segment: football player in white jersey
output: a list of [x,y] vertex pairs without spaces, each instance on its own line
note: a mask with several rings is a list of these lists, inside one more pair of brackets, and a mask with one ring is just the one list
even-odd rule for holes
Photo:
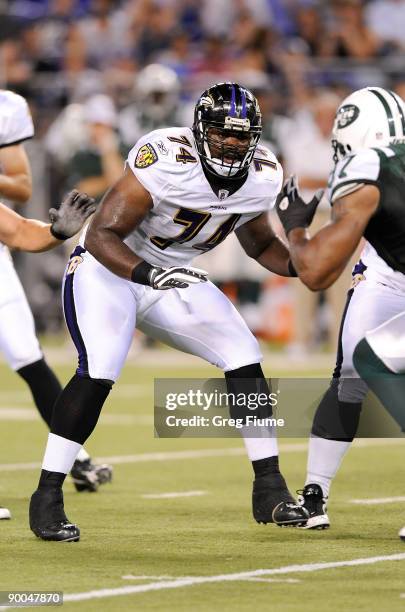
[[[381,401],[384,406],[400,427],[402,434],[405,430],[405,411],[404,407],[405,385],[405,310],[376,328],[367,331],[364,338],[357,344],[353,357],[354,366],[362,378]],[[405,542],[405,526],[399,530],[399,538]]]
[[[353,92],[338,108],[332,135],[336,164],[329,181],[329,199],[333,207],[331,223],[310,238],[305,228],[309,226],[316,207],[302,202],[294,177],[286,182],[276,206],[289,240],[292,260],[302,281],[313,290],[326,289],[338,277],[363,236],[368,240],[359,261],[353,271],[353,279],[342,321],[336,366],[330,388],[322,399],[315,415],[309,447],[307,480],[302,493],[302,502],[311,516],[304,528],[324,528],[330,526],[325,507],[331,482],[357,431],[362,403],[369,386],[374,390],[374,378],[365,376],[365,381],[358,377],[359,368],[356,360],[357,346],[364,336],[383,361],[395,372],[405,366],[404,353],[398,350],[403,337],[399,336],[394,344],[393,337],[398,333],[399,317],[389,330],[383,324],[379,332],[370,331],[405,310],[405,216],[403,212],[405,187],[405,102],[391,91],[376,87],[371,87]],[[405,416],[385,403],[394,418],[405,428]],[[361,363],[367,361],[363,343],[357,358]],[[394,391],[392,384],[387,390]]]
[[[39,222],[27,222],[2,205],[0,213],[1,232],[0,245],[0,349],[9,365],[23,378],[30,388],[35,404],[46,423],[50,427],[53,404],[62,389],[60,383],[46,362],[35,334],[33,318],[23,289],[14,268],[7,245],[26,250],[46,250],[55,245],[52,241],[48,244],[44,242],[43,248],[29,248],[41,243],[47,233]],[[30,165],[23,144],[26,140],[32,138],[34,131],[31,115],[26,102],[22,97],[8,90],[0,90],[0,198],[19,204],[26,202],[31,196],[32,187]],[[110,479],[111,473],[107,466],[94,466],[85,451],[74,466],[73,475],[76,488],[83,490],[95,490],[99,481]],[[10,518],[10,512],[5,508],[0,508],[0,519]]]
[[[124,174],[106,195],[87,233],[83,236],[67,267],[64,288],[65,317],[79,355],[79,367],[55,406],[52,431],[48,438],[39,485],[31,500],[29,525],[36,535],[46,540],[79,540],[80,529],[68,521],[63,509],[62,485],[76,454],[95,427],[103,404],[123,366],[136,326],[149,335],[175,348],[201,357],[223,370],[229,388],[239,393],[269,391],[260,364],[262,358],[257,341],[227,297],[208,281],[204,271],[190,267],[191,260],[199,253],[213,248],[234,230],[246,252],[266,268],[284,276],[294,275],[287,249],[268,223],[268,213],[281,187],[283,171],[270,150],[257,147],[261,132],[261,116],[258,104],[252,93],[235,83],[221,83],[203,92],[196,106],[193,128],[172,128],[153,131],[142,138],[129,154]],[[260,433],[263,437],[251,437],[245,427],[244,442],[255,473],[253,493],[253,515],[258,522],[296,525],[306,523],[307,511],[295,503],[279,470],[277,441],[272,427]]]

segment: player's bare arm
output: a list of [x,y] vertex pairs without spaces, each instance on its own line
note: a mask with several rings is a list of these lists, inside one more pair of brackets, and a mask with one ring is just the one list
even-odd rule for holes
[[119,276],[137,283],[151,286],[155,289],[185,288],[190,284],[207,281],[205,272],[195,268],[170,268],[166,269],[152,265],[140,258],[125,244],[124,240],[142,221],[153,207],[153,202],[150,194],[137,179],[131,170],[127,168],[124,174],[104,197],[86,235],[85,248],[99,261],[111,271]]
[[[302,282],[313,291],[323,290],[331,286],[341,274],[355,250],[365,230],[370,219],[377,210],[380,196],[378,188],[372,185],[365,185],[350,194],[337,200],[333,205],[331,222],[311,238],[306,229],[305,214],[309,215],[311,221],[317,205],[319,201],[315,203],[314,211],[310,209],[311,204],[301,204],[303,219],[291,228],[291,218],[294,214],[293,208],[288,212],[290,205],[284,210],[280,209],[280,202],[278,206],[278,211],[286,230],[289,242],[292,262]],[[305,211],[304,206],[310,207]]]
[[59,209],[51,209],[50,214],[52,224],[47,224],[35,219],[26,219],[0,203],[0,241],[13,249],[31,252],[40,252],[50,250],[75,234],[80,230],[87,219],[95,210],[95,202],[85,194],[80,194],[76,191],[69,194],[62,203]]
[[291,276],[290,255],[288,248],[278,235],[274,231],[269,221],[267,212],[248,222],[236,230],[236,234],[241,245],[247,254],[258,262],[266,269],[282,276]]
[[123,175],[105,195],[91,223],[86,236],[85,247],[94,257],[115,274],[126,279],[131,279],[133,268],[143,261],[124,242],[125,238],[138,226],[153,207],[151,195],[140,183],[128,167]]
[[31,197],[32,189],[32,180],[30,166],[23,144],[15,144],[17,145],[6,146],[0,149],[0,197],[6,198],[20,204],[24,203]]
[[47,250],[60,243],[50,232],[50,225],[34,219],[26,219],[8,208],[4,205],[0,203],[0,241],[13,249],[23,250],[33,252],[38,252]]

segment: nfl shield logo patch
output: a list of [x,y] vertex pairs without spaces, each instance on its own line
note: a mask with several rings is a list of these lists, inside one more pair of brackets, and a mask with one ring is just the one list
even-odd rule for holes
[[155,163],[159,159],[153,147],[149,142],[141,147],[138,151],[135,161],[135,167],[140,169],[148,167]]
[[220,189],[218,192],[218,197],[221,202],[229,196],[229,191],[225,189]]

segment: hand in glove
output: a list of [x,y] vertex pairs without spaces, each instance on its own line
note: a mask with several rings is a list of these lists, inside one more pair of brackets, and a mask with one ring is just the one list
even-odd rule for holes
[[323,196],[324,190],[318,190],[310,202],[305,202],[300,195],[298,185],[298,181],[296,176],[291,176],[284,184],[282,189],[276,200],[276,209],[287,236],[290,231],[296,228],[306,228],[311,224],[318,205]]
[[206,282],[208,273],[203,270],[191,267],[175,267],[163,268],[151,265],[146,262],[142,262],[133,269],[131,277],[132,281],[139,284],[149,285],[155,289],[164,290],[175,288],[186,288],[191,284],[196,284],[202,282]]
[[77,190],[73,190],[63,200],[59,209],[52,208],[48,211],[51,222],[51,232],[58,240],[65,240],[73,236],[80,231],[86,221],[96,210],[96,204],[94,199],[83,193],[79,193]]

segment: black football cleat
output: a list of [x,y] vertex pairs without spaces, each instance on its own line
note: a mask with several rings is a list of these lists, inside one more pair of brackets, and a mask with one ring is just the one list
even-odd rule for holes
[[403,527],[399,532],[399,534],[398,534],[401,540],[405,542],[405,527]]
[[280,526],[302,526],[306,523],[308,516],[307,510],[297,503],[289,491],[282,475],[272,473],[264,476],[256,477],[253,484],[252,504],[254,519],[259,523],[274,523]]
[[63,498],[63,493],[61,488],[57,487],[51,488],[37,489],[31,497],[29,513],[30,528],[38,538],[48,541],[68,542],[80,540],[80,529],[69,521],[64,511]]
[[323,494],[321,486],[317,484],[308,484],[302,490],[296,491],[299,495],[298,502],[307,510],[309,517],[307,523],[301,527],[305,529],[314,529],[318,530],[327,529],[330,527],[330,522],[327,513],[327,507],[326,505],[327,499]]
[[11,519],[11,514],[9,510],[7,508],[3,507],[0,506],[0,520],[7,520]]
[[73,465],[71,472],[74,485],[77,491],[81,492],[83,491],[94,492],[98,490],[99,485],[111,482],[113,470],[112,466],[105,464],[93,464],[90,458],[82,461],[76,460]]

